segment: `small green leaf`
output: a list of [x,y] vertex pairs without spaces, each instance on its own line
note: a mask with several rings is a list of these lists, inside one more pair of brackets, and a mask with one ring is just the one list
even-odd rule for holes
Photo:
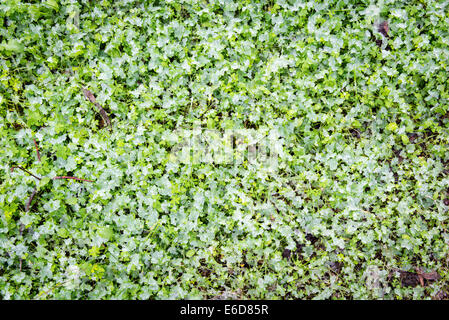
[[362,126],[362,125],[358,120],[354,120],[356,121],[353,121],[352,126],[356,128],[361,128]]
[[390,131],[394,132],[395,131],[398,129],[398,125],[394,122],[392,122],[388,124],[386,128]]
[[95,246],[94,246],[88,250],[90,256],[94,257],[94,258],[98,256],[100,253],[100,248]]
[[23,52],[24,50],[24,46],[22,43],[15,39],[10,39],[6,44],[4,43],[0,44],[0,49],[11,52],[18,53]]
[[98,236],[99,236],[107,241],[108,241],[112,238],[113,234],[113,231],[111,227],[99,227],[97,231]]
[[52,0],[47,0],[45,4],[49,7],[57,11],[58,9],[59,11],[59,6],[57,2],[58,1]]
[[48,177],[43,177],[39,182],[39,188],[42,188],[50,182],[52,180]]
[[69,236],[69,232],[68,230],[64,228],[61,228],[57,230],[58,235],[62,238],[67,238]]
[[78,202],[77,198],[73,197],[72,197],[68,199],[67,198],[66,203],[70,205],[74,205]]
[[403,143],[407,145],[408,143],[409,145],[409,139],[407,135],[406,134],[402,134],[401,137]]

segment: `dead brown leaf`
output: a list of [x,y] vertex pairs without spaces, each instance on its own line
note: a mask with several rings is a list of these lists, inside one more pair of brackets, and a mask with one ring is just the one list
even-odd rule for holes
[[440,279],[442,277],[435,271],[427,272],[422,272],[422,269],[420,268],[416,268],[417,270],[418,276],[419,276],[424,279],[428,280],[433,281]]
[[389,29],[388,23],[387,21],[383,21],[383,22],[379,24],[378,28],[378,32],[382,34],[383,36],[388,37],[388,33]]
[[426,281],[433,281],[437,280],[441,278],[437,271],[425,272],[423,272],[421,268],[417,267],[415,268],[416,272],[417,273],[407,271],[399,270],[400,276],[401,283],[403,287],[412,286],[410,287],[415,287],[419,285],[423,287],[427,285]]
[[96,99],[94,95],[88,90],[84,88],[83,87],[83,92],[86,98],[92,103],[96,103]]

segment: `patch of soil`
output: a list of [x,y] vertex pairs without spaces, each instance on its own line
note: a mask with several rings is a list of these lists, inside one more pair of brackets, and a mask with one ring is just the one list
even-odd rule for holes
[[445,291],[442,290],[440,291],[433,297],[431,298],[434,300],[449,300],[449,293]]
[[282,254],[282,257],[286,259],[291,259],[289,258],[295,257],[299,259],[302,259],[302,250],[304,246],[303,244],[297,243],[296,244],[296,249],[293,251],[289,249],[285,248]]
[[356,129],[352,128],[350,128],[349,131],[353,137],[359,139],[361,136],[360,132]]
[[337,274],[339,274],[344,265],[343,262],[334,261],[330,263],[330,267],[333,272]]
[[311,234],[306,234],[305,238],[313,244],[315,244],[319,239],[313,235]]
[[412,272],[404,271],[400,271],[400,278],[401,286],[404,287],[415,287],[419,285],[419,278],[417,274]]

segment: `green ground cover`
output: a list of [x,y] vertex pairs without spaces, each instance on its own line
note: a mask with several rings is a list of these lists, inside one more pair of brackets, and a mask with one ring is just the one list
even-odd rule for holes
[[[448,297],[449,191],[448,115],[449,11],[448,1],[195,1],[32,1],[2,0],[0,8],[0,299],[294,299],[444,299]],[[218,133],[240,129],[261,132],[266,129],[278,132],[275,167],[256,162],[176,161],[173,151],[179,142],[178,129]]]

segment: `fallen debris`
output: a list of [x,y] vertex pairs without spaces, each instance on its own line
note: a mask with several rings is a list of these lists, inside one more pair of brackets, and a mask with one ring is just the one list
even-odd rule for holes
[[52,178],[53,180],[60,179],[71,179],[79,181],[92,182],[94,181],[86,179],[85,179],[69,176],[57,176]]
[[413,272],[398,270],[400,274],[400,278],[401,284],[404,287],[409,287],[407,286],[415,287],[419,285],[423,287],[427,285],[429,283],[427,282],[435,281],[441,278],[441,277],[436,271],[426,272],[422,272],[422,268],[416,268],[417,272]]
[[[38,187],[37,183],[31,195],[30,196],[27,200],[25,204],[25,210],[27,213],[30,209],[32,201],[37,193]],[[66,179],[70,179],[78,181],[89,182],[94,182],[94,181],[86,179],[70,176],[56,176],[50,179],[53,179],[51,180]],[[26,169],[21,166],[11,166],[10,169],[11,172],[14,172],[15,169],[19,169],[30,175],[39,181],[42,179],[42,178],[35,175]],[[38,160],[41,161],[41,160],[36,140],[34,139],[33,138],[36,149]]]
[[41,160],[40,154],[39,152],[38,145],[35,139],[33,139],[35,145],[38,161],[39,159],[39,163]]
[[25,211],[28,212],[30,208],[31,203],[33,199],[37,192],[37,187],[35,187],[32,193],[27,202],[25,207]]
[[96,102],[96,99],[94,95],[87,89],[84,88],[82,89],[85,97],[98,108],[99,112],[103,119],[106,124],[110,127],[112,126],[111,123],[111,122],[105,110],[101,107],[99,103]]
[[[389,33],[389,29],[388,22],[386,21],[382,21],[377,27],[377,31],[382,34],[385,39],[388,40],[389,38],[388,31]],[[381,39],[375,39],[376,44],[381,48],[383,44],[383,40]],[[387,47],[386,45],[385,50],[391,50],[391,48],[387,43]]]

